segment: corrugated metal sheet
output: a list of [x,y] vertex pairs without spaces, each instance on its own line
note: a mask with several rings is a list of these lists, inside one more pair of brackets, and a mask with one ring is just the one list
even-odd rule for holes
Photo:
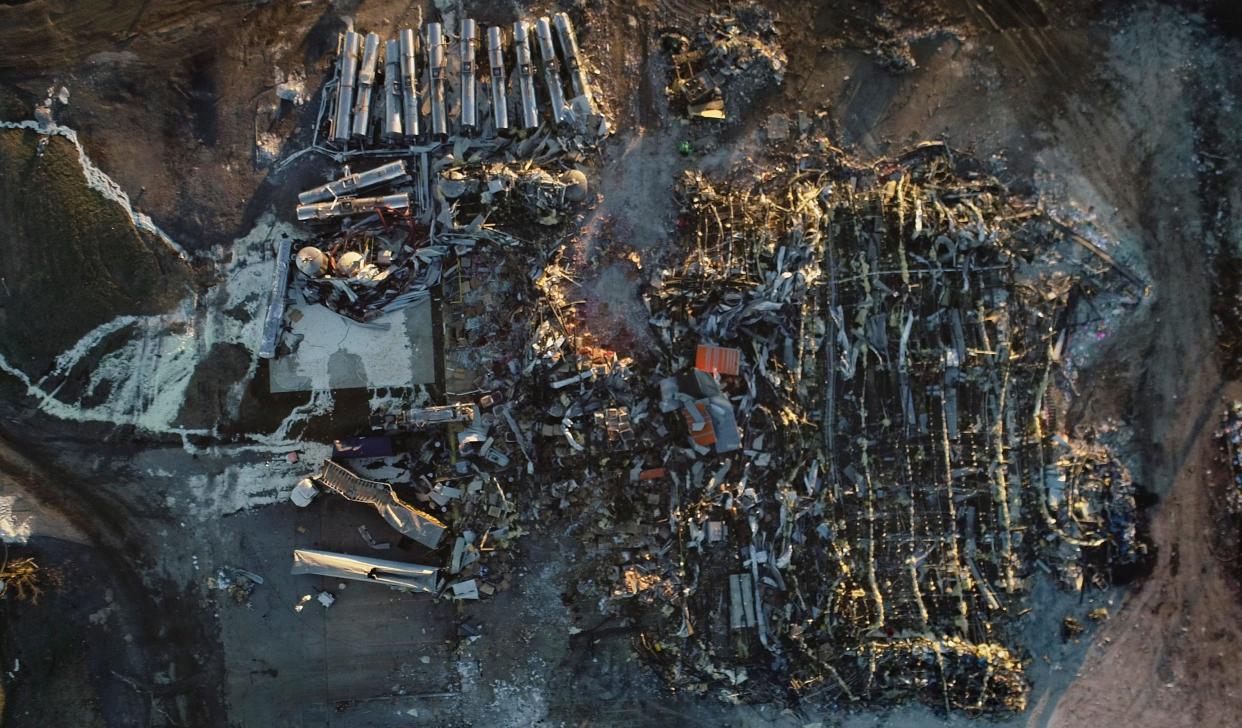
[[737,375],[739,371],[741,351],[737,349],[702,344],[697,347],[695,368],[705,372],[727,375]]

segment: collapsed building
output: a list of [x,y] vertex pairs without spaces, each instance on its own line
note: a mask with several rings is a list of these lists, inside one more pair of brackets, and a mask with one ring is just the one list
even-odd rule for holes
[[[629,620],[639,652],[678,690],[717,691],[731,700],[924,701],[940,709],[978,712],[1022,710],[1029,692],[1013,624],[1032,578],[1045,569],[1071,590],[1093,588],[1145,555],[1130,474],[1108,447],[1067,430],[1061,384],[1076,336],[1074,306],[1103,292],[1134,307],[1146,294],[1142,281],[1041,209],[1006,189],[981,163],[934,142],[872,165],[861,165],[800,124],[796,141],[786,128],[758,164],[712,180],[692,171],[680,179],[676,244],[654,265],[638,266],[651,346],[625,351],[590,323],[566,224],[590,199],[587,155],[606,133],[568,17],[514,25],[513,75],[506,80],[505,30],[462,22],[455,47],[439,24],[400,33],[381,68],[378,39],[345,36],[311,149],[360,168],[301,194],[297,213],[311,235],[281,249],[263,350],[275,358],[297,355],[284,301],[322,305],[368,328],[404,307],[440,300],[436,384],[372,415],[371,436],[399,437],[401,485],[360,477],[334,458],[311,485],[375,507],[395,529],[430,549],[439,566],[364,564],[345,554],[299,555],[299,573],[395,574],[440,597],[484,599],[510,583],[501,563],[516,539],[554,514],[584,549],[570,593]],[[674,42],[676,83],[689,113],[711,119],[724,109],[725,67],[757,67],[761,83],[784,68],[767,14],[706,17],[697,36]],[[474,66],[479,40],[486,37],[490,75]]]

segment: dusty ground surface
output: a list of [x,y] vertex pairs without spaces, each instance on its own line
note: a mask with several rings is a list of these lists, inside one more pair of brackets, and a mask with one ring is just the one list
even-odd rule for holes
[[[617,116],[598,188],[605,200],[585,225],[583,260],[610,245],[632,246],[647,263],[658,260],[674,210],[668,192],[675,174],[690,164],[714,170],[745,161],[763,143],[759,127],[772,111],[826,111],[837,143],[867,158],[934,136],[984,157],[1003,155],[1012,180],[1085,217],[1117,239],[1152,282],[1147,310],[1105,341],[1092,366],[1080,373],[1074,416],[1083,427],[1112,420],[1133,428],[1125,450],[1137,479],[1159,496],[1150,533],[1158,554],[1154,572],[1125,591],[1092,593],[1090,603],[1038,586],[1022,624],[1035,688],[1030,710],[1002,725],[1227,726],[1242,715],[1242,673],[1234,656],[1242,639],[1242,612],[1228,554],[1213,552],[1213,452],[1210,435],[1223,402],[1242,394],[1222,373],[1210,304],[1219,259],[1242,254],[1236,150],[1241,133],[1242,51],[1227,3],[1076,3],[1069,0],[893,0],[875,3],[775,3],[790,64],[783,86],[754,100],[741,120],[722,128],[687,126],[667,117],[655,33],[711,8],[704,0],[587,4],[582,44],[601,69]],[[287,549],[307,542],[357,548],[364,516],[350,510],[344,531],[327,503],[303,513],[277,501],[297,472],[282,457],[306,428],[323,433],[360,426],[364,403],[265,398],[245,350],[223,348],[184,422],[209,429],[218,412],[232,421],[220,434],[200,435],[58,421],[7,379],[0,411],[0,485],[42,514],[27,550],[66,572],[66,586],[38,607],[5,603],[1,666],[24,666],[6,679],[6,725],[800,725],[813,720],[859,725],[991,724],[914,708],[826,715],[781,713],[766,706],[738,708],[668,694],[634,659],[625,630],[600,622],[589,605],[568,605],[559,590],[575,548],[552,528],[526,540],[518,586],[491,602],[461,608],[351,586],[331,610],[291,608],[315,582],[285,575]],[[310,102],[283,106],[271,128],[293,150],[304,137],[331,41],[349,15],[380,32],[414,20],[416,3],[110,3],[70,8],[39,0],[0,9],[0,119],[23,120],[50,85],[67,85],[72,98],[57,120],[77,130],[89,156],[194,257],[202,278],[213,277],[208,250],[246,234],[269,206],[288,211],[292,193],[324,170],[307,163],[277,175],[254,159],[255,108],[271,101],[276,81],[304,72]],[[642,336],[628,262],[606,269],[588,286],[607,325]],[[267,576],[248,609],[208,587],[215,570],[227,564]],[[1106,604],[1114,617],[1077,644],[1059,640],[1060,618]],[[228,412],[235,381],[245,390],[240,412]],[[675,153],[683,139],[706,151],[686,158]]]

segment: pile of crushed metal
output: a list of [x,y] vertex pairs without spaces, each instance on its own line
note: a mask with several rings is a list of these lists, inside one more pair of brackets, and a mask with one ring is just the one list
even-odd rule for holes
[[[936,706],[973,712],[1022,710],[1028,693],[1022,657],[1012,645],[1010,622],[1036,569],[1044,568],[1075,589],[1107,585],[1110,573],[1142,557],[1132,485],[1126,469],[1101,445],[1073,441],[1063,430],[1064,399],[1057,388],[1074,296],[1127,287],[1126,277],[1094,260],[1038,209],[1013,196],[978,164],[935,142],[869,168],[856,165],[820,138],[721,182],[689,172],[681,183],[680,248],[651,278],[645,296],[659,355],[630,358],[598,349],[576,314],[572,280],[554,259],[540,270],[530,358],[532,403],[545,405],[536,433],[534,472],[551,473],[553,506],[573,519],[591,555],[576,593],[637,622],[642,652],[679,690],[720,690],[731,700],[772,700],[791,694],[828,701],[920,699]],[[1081,284],[1049,290],[1042,278],[1079,268]]]
[[740,109],[749,103],[751,96],[761,90],[781,83],[788,60],[778,42],[774,15],[756,2],[732,7],[728,13],[711,13],[701,17],[689,35],[676,32],[667,32],[662,37],[662,46],[669,53],[672,79],[666,90],[672,104],[689,118],[717,119],[738,118]]

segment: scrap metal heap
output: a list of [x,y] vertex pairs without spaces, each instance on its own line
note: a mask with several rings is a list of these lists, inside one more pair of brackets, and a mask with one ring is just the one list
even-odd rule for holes
[[[572,22],[563,14],[506,29],[492,27],[484,35],[471,18],[463,20],[456,38],[440,23],[427,23],[422,34],[406,29],[384,45],[376,34],[342,34],[334,78],[326,87],[310,151],[324,154],[342,166],[334,179],[300,193],[295,215],[307,227],[305,240],[282,240],[259,352],[266,358],[291,355],[303,340],[285,303],[319,304],[370,327],[385,327],[384,315],[439,295],[459,305],[442,307],[446,375],[443,384],[390,398],[374,412],[370,435],[349,446],[338,442],[334,457],[292,491],[291,500],[304,507],[323,491],[373,506],[404,540],[417,544],[431,565],[407,564],[410,574],[393,572],[401,564],[356,556],[302,551],[295,555],[295,573],[352,574],[375,581],[377,572],[397,574],[377,581],[459,599],[483,599],[509,586],[510,545],[524,533],[515,503],[505,494],[512,486],[511,457],[531,450],[505,401],[518,394],[515,372],[491,367],[506,351],[492,351],[503,339],[496,331],[513,312],[480,305],[476,276],[538,256],[538,247],[523,242],[561,224],[589,195],[587,169],[609,127],[601,105],[597,103]],[[370,548],[384,551],[392,547],[360,526],[359,533]],[[467,313],[496,315],[482,331]],[[371,440],[385,442],[384,455],[364,454]],[[476,64],[486,37],[488,74]],[[539,66],[530,56],[537,43]]]
[[[588,199],[587,177],[579,168],[589,161],[608,132],[608,121],[594,97],[572,23],[565,14],[539,19],[533,26],[543,53],[543,87],[550,112],[541,117],[528,57],[517,47],[516,76],[506,77],[505,33],[494,27],[488,32],[491,93],[476,93],[486,77],[475,70],[479,32],[474,20],[463,19],[452,63],[445,59],[449,35],[440,23],[428,23],[422,35],[406,29],[387,45],[387,63],[379,64],[380,38],[374,34],[345,33],[340,38],[335,78],[328,86],[311,150],[325,154],[340,162],[367,164],[366,160],[393,160],[357,172],[345,165],[337,178],[299,194],[296,218],[312,227],[313,238],[298,251],[285,251],[304,275],[295,281],[295,293],[362,323],[391,312],[425,300],[443,276],[454,272],[457,259],[483,240],[511,246],[516,240],[486,222],[491,215],[508,223],[558,224],[574,206]],[[285,291],[275,291],[262,353],[274,357]],[[513,98],[522,99],[525,123],[511,129],[505,104]],[[420,77],[414,54],[420,39],[429,57]],[[530,23],[518,22],[514,29],[516,46],[531,32]],[[371,101],[373,88],[386,89],[382,115]],[[520,85],[521,94],[507,94],[509,82]],[[573,96],[567,98],[560,86],[563,80]]]
[[[655,269],[630,252],[649,316],[648,345],[624,351],[617,334],[591,325],[583,278],[618,263],[620,252],[603,242],[585,254],[564,225],[589,197],[584,168],[599,136],[570,134],[564,117],[523,137],[495,134],[486,120],[523,119],[535,106],[523,104],[518,115],[475,113],[446,141],[402,148],[397,135],[370,133],[329,147],[339,161],[354,156],[399,160],[303,193],[317,238],[297,254],[294,292],[364,322],[440,291],[445,371],[436,406],[426,397],[376,414],[373,430],[407,435],[408,480],[428,522],[450,536],[438,558],[453,581],[432,588],[466,600],[490,595],[509,581],[485,554],[550,523],[585,546],[568,597],[592,599],[635,625],[641,653],[679,690],[720,690],[731,700],[892,701],[915,698],[949,711],[1021,711],[1029,693],[1013,628],[1029,579],[1042,567],[1072,589],[1085,589],[1144,558],[1133,485],[1125,468],[1103,444],[1069,431],[1064,415],[1081,302],[1104,295],[1135,302],[1136,277],[1044,211],[1013,195],[979,163],[932,142],[871,166],[857,164],[825,141],[769,134],[782,147],[723,181],[688,172],[679,183],[678,241]],[[709,18],[675,61],[687,104],[701,104],[688,81],[721,91],[730,67],[778,79],[785,59],[771,42],[771,17],[753,8]],[[527,98],[540,78],[558,114],[552,83],[566,78],[555,54],[572,52],[570,92],[588,94],[575,47],[542,21],[519,29],[517,93],[476,93],[473,100]],[[504,40],[464,25],[457,48],[468,58],[480,39]],[[389,46],[404,73],[412,31]],[[426,77],[433,111],[447,75]],[[391,86],[388,103],[405,111],[409,94]],[[418,129],[451,128],[443,109]],[[446,43],[439,26],[427,30],[432,50]],[[462,78],[478,84],[486,74],[465,67]]]
[[747,103],[750,95],[782,81],[788,59],[777,41],[778,34],[772,12],[754,2],[732,7],[728,13],[711,13],[700,17],[693,31],[688,35],[675,32],[665,33],[661,40],[665,49],[670,55],[673,78],[666,90],[672,104],[688,117],[720,120],[739,117],[738,111]]

